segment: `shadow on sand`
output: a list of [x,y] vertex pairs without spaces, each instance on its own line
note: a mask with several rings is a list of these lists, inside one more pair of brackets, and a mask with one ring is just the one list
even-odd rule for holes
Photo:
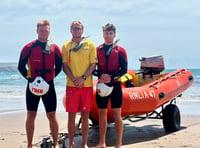
[[[123,146],[132,144],[148,141],[150,141],[172,133],[167,133],[160,124],[154,124],[139,126],[140,127],[135,126],[134,127],[132,123],[126,123],[124,124],[123,135],[123,141],[122,139]],[[89,147],[93,147],[97,145],[99,141],[99,127],[97,126],[93,126],[95,127],[90,127],[88,135],[88,145]],[[106,145],[109,147],[113,147],[115,144],[116,140],[116,136],[114,124],[108,124],[106,138]],[[81,144],[82,138],[80,129],[79,129],[76,134],[75,139],[74,137],[75,144],[75,148],[79,148]],[[65,146],[69,145],[68,144],[68,139],[66,136],[65,142]],[[185,129],[187,127],[181,127],[181,129]]]

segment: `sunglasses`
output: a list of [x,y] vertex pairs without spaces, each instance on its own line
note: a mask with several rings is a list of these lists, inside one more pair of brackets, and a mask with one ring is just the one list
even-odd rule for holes
[[79,31],[83,29],[79,27],[78,27],[73,27],[72,30],[76,30]]

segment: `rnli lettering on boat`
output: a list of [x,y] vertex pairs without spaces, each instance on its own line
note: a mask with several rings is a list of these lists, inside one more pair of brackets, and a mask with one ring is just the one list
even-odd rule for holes
[[133,92],[135,91],[129,92],[129,95],[131,100],[138,99],[151,99],[156,97],[156,95],[155,91],[151,90],[149,91],[141,91]]
[[33,88],[32,89],[33,92],[42,94],[43,93],[43,89],[39,89]]

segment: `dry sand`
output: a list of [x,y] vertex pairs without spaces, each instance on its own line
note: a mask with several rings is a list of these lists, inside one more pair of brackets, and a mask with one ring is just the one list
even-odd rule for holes
[[[195,115],[195,116],[191,115],[187,116],[186,114],[181,117],[181,130],[171,133],[166,133],[163,128],[162,120],[158,119],[149,119],[133,123],[127,120],[124,120],[123,144],[122,148],[134,148],[132,147],[141,148],[176,148],[184,147],[193,148],[200,148],[200,116]],[[25,129],[25,119],[26,113],[18,111],[18,112],[6,114],[0,114],[0,148],[26,148],[27,143]],[[34,147],[39,147],[41,142],[43,138],[48,136],[49,132],[48,120],[47,119],[45,113],[38,113],[36,120],[34,140]],[[88,146],[93,147],[98,143],[99,136],[98,131],[98,127],[90,127],[88,138]],[[109,124],[107,131],[107,147],[113,147],[116,139],[115,133],[114,124]],[[57,113],[60,126],[60,133],[67,133],[67,113]],[[81,139],[81,135],[75,136],[75,143],[76,147],[80,146]],[[65,139],[66,143],[67,143],[68,139]]]
[[[24,112],[14,112],[16,113],[0,115],[0,148],[26,148],[27,146],[27,142],[25,128],[26,113]],[[38,113],[37,117],[36,118],[35,130],[33,144],[34,142],[34,147],[39,147],[41,142],[43,138],[48,136],[50,134],[48,120],[45,113]],[[66,132],[67,128],[67,113],[59,113],[58,116],[60,132]]]

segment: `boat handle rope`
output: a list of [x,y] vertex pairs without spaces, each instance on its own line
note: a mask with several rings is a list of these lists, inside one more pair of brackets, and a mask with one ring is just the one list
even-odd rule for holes
[[153,84],[148,87],[154,87],[152,88],[158,89],[161,83],[162,82],[168,79],[176,79],[179,75],[184,74],[186,73],[186,69],[181,69],[181,70],[169,76],[167,76],[163,78],[162,78]]

